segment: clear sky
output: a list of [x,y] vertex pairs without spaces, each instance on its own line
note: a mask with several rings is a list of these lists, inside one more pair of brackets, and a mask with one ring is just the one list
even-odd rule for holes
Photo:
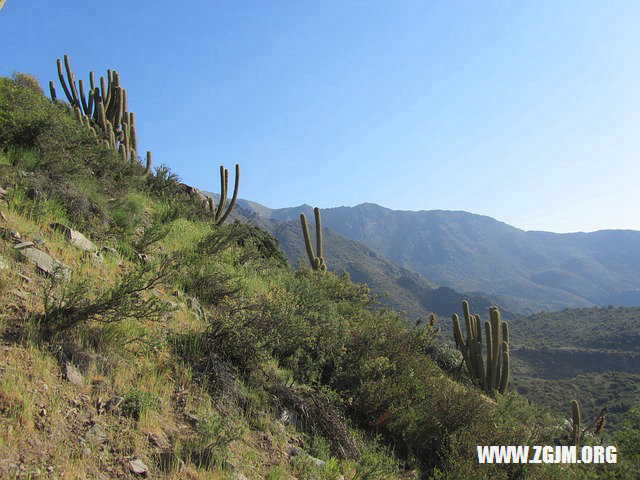
[[219,189],[218,165],[241,164],[240,196],[274,208],[307,203],[322,208],[372,202],[398,210],[462,210],[488,215],[523,229],[562,232],[617,228],[640,229],[640,1],[347,1],[305,1],[113,0],[109,2],[66,0],[8,0],[0,14],[0,76],[19,71],[34,74],[45,88],[50,79],[57,79],[55,60],[68,52],[77,78],[88,78],[89,69],[103,75],[107,68],[118,69],[136,119],[140,150],[153,150],[155,164],[167,163],[185,182],[213,192]]

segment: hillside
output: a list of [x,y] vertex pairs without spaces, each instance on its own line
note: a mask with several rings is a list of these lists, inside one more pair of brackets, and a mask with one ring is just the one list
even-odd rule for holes
[[560,312],[542,313],[516,318],[512,321],[512,341],[514,384],[518,391],[531,400],[562,411],[572,398],[579,398],[586,412],[594,417],[602,407],[607,406],[609,410],[608,421],[613,428],[617,427],[628,410],[640,402],[640,308],[584,308],[580,309],[566,309]]
[[[526,232],[485,216],[456,211],[395,211],[373,204],[367,203],[353,207],[322,209],[323,225],[348,238],[364,243],[377,253],[410,270],[421,274],[435,283],[463,292],[482,292],[513,312],[528,313],[543,310],[558,310],[569,307],[619,305],[640,306],[640,231],[602,231],[590,233],[557,234],[545,232]],[[308,213],[311,209],[308,205],[279,209],[268,209],[254,206],[256,212],[269,218],[282,221],[295,220],[301,211]]]
[[[495,303],[481,296],[464,295],[446,287],[438,287],[423,277],[377,254],[365,245],[346,238],[327,228],[323,228],[324,246],[329,269],[339,272],[343,270],[348,272],[354,282],[367,284],[374,294],[382,295],[380,301],[382,305],[397,310],[404,310],[412,320],[427,319],[432,312],[448,319],[451,313],[458,310],[463,299],[467,299],[482,310],[486,310]],[[284,222],[266,221],[260,224],[275,236],[292,266],[308,263],[300,228],[300,221]],[[511,313],[504,311],[505,316],[509,317]],[[448,329],[448,320],[444,327]]]
[[[486,394],[458,369],[462,357],[457,352],[433,347],[438,333],[429,325],[411,326],[402,314],[377,307],[368,288],[332,271],[292,270],[273,235],[254,225],[224,217],[225,208],[215,210],[165,166],[150,169],[150,154],[144,163],[129,136],[133,121],[115,95],[95,95],[99,116],[85,115],[62,100],[49,101],[33,77],[21,74],[0,80],[0,479],[52,478],[255,479],[361,480],[366,479],[558,479],[633,478],[639,469],[640,409],[629,412],[624,428],[605,439],[619,447],[619,463],[606,465],[478,464],[476,445],[552,445],[572,442],[571,427],[563,417],[529,402],[512,389]],[[578,435],[580,444],[595,445],[604,441],[587,431]]]

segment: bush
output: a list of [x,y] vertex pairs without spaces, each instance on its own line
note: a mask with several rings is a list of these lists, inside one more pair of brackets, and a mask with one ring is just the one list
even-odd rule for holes
[[168,306],[155,297],[144,298],[142,294],[149,291],[158,285],[169,281],[175,264],[169,259],[163,257],[158,264],[139,264],[133,271],[123,275],[115,285],[102,291],[89,281],[78,281],[74,283],[62,283],[53,275],[44,292],[44,312],[36,321],[44,338],[49,339],[79,325],[93,321],[97,321],[105,324],[119,322],[126,318],[132,317],[138,319],[157,320],[167,313]]
[[151,393],[134,388],[128,391],[123,394],[123,400],[120,405],[120,411],[123,416],[134,418],[135,420],[139,420],[141,416],[144,412],[157,409],[158,405],[158,398]]

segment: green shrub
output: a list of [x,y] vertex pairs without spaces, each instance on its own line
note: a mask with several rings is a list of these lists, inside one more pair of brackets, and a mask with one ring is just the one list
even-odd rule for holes
[[119,322],[126,318],[157,320],[167,313],[168,306],[152,295],[146,298],[142,295],[157,286],[170,280],[174,266],[173,262],[167,258],[163,258],[156,264],[147,263],[139,265],[132,271],[123,275],[114,286],[105,289],[85,280],[66,283],[52,276],[44,291],[44,312],[36,321],[43,337],[49,339],[70,329],[94,320],[105,324]]
[[128,417],[138,420],[144,412],[154,410],[158,408],[158,397],[148,392],[133,388],[123,394],[123,400],[120,405],[120,410],[122,415]]

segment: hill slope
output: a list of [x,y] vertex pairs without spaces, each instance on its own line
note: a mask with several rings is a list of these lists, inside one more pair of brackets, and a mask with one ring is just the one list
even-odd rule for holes
[[[526,312],[598,305],[640,305],[640,231],[601,231],[590,233],[557,234],[545,232],[525,232],[489,217],[458,211],[395,211],[373,204],[366,203],[357,206],[322,209],[323,224],[342,235],[365,244],[378,253],[440,285],[445,285],[462,292],[484,292],[512,311]],[[310,213],[312,207],[303,205],[298,207],[278,209],[258,208],[255,212],[280,221],[294,220],[300,212]]]
[[588,417],[593,418],[605,404],[609,410],[609,423],[614,429],[628,410],[640,402],[640,308],[583,308],[536,314],[525,317],[517,317],[511,321],[513,363],[512,367],[514,383],[518,391],[532,400],[562,411],[573,398],[579,399]]

